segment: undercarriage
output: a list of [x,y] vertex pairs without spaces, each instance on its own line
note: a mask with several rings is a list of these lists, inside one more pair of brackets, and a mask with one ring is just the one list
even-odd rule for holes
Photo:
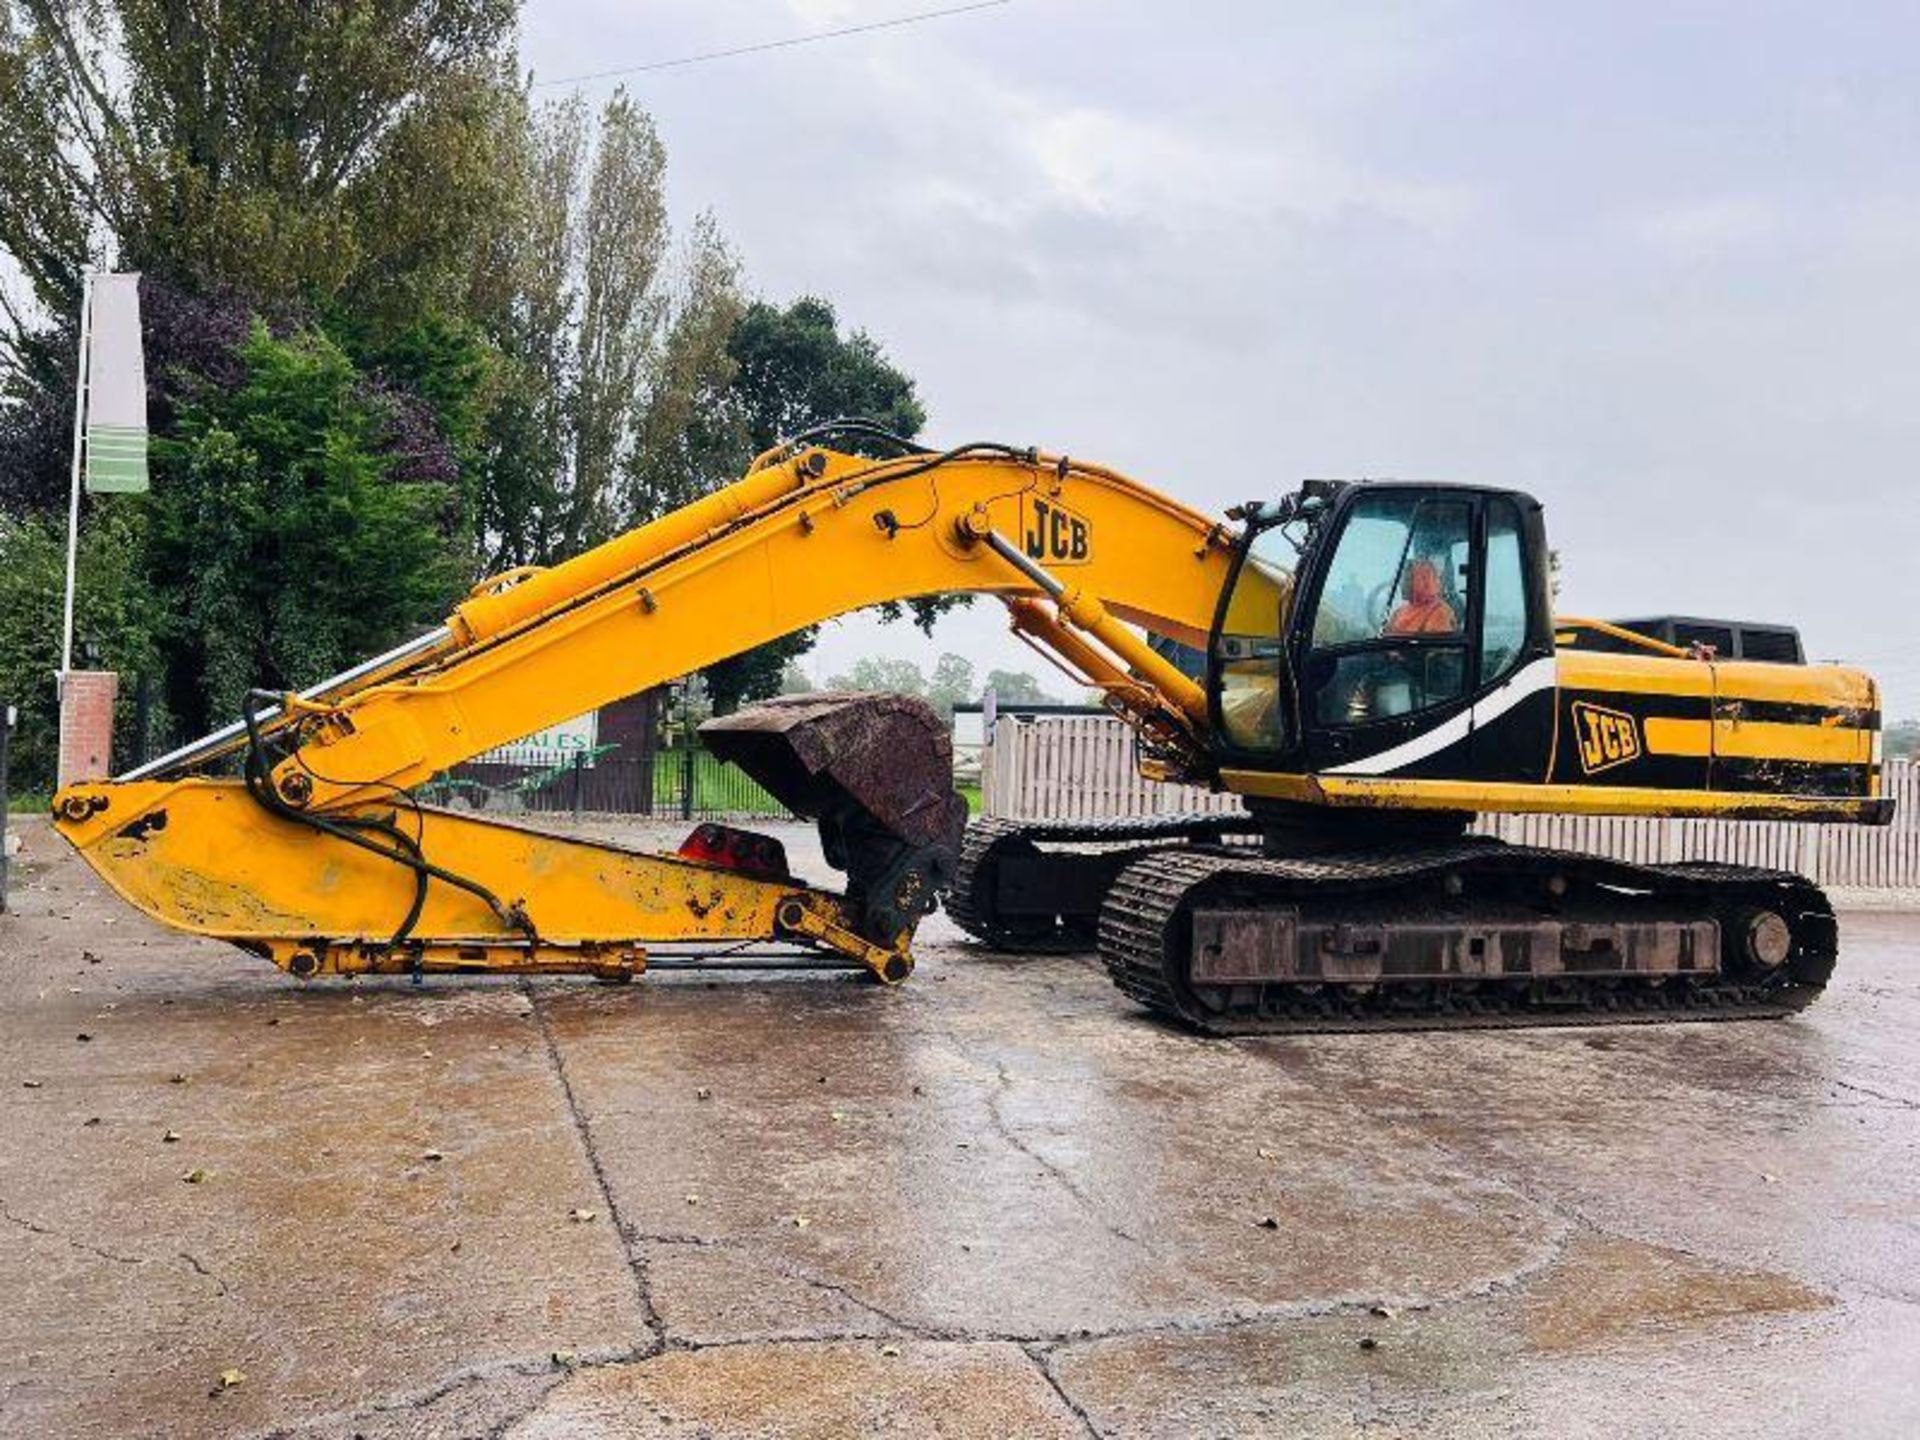
[[1160,1015],[1212,1033],[1273,1033],[1778,1017],[1800,1010],[1820,992],[1833,968],[1837,935],[1830,905],[1815,885],[1792,874],[1705,863],[1647,866],[1466,836],[1448,841],[1384,837],[1369,845],[1296,854],[1299,832],[1248,816],[1187,816],[1091,824],[978,822],[970,828],[949,913],[977,939],[1010,950],[1096,950],[1120,990]]

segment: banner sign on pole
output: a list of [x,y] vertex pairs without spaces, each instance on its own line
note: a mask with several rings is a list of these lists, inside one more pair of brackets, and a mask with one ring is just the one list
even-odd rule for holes
[[144,368],[137,274],[101,274],[93,277],[87,374],[86,458],[85,487],[91,493],[138,493],[149,489],[147,454],[147,392]]

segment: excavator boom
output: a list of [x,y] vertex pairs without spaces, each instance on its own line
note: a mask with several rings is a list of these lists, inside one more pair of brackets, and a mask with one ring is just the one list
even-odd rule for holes
[[[728,848],[664,858],[430,809],[412,800],[411,787],[496,745],[718,661],[809,624],[880,602],[945,592],[986,592],[1026,607],[1030,624],[1066,636],[1083,675],[1154,736],[1200,763],[1204,706],[1199,686],[1151,652],[1123,620],[1202,643],[1230,555],[1225,529],[1112,470],[987,444],[876,460],[803,445],[767,459],[738,482],[559,566],[514,571],[479,585],[441,628],[298,696],[261,696],[237,725],[118,780],[72,786],[54,798],[58,828],[122,896],[166,924],[239,943],[297,974],[464,969],[637,974],[651,944],[790,941],[834,950],[886,980],[905,975],[912,926],[952,876],[965,808],[952,790],[950,742],[928,711],[881,697],[836,697],[714,725],[708,741],[821,826],[829,852],[852,880],[845,897],[802,886],[778,867],[742,868]],[[242,780],[195,772],[233,754],[245,757]],[[1068,588],[1032,568],[1041,559],[1076,578]]]

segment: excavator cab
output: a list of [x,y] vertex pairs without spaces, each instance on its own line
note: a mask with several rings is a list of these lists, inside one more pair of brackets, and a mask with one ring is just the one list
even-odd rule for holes
[[1349,769],[1431,778],[1543,780],[1549,763],[1553,730],[1552,696],[1507,705],[1515,679],[1543,661],[1550,688],[1553,648],[1545,537],[1539,503],[1521,493],[1444,484],[1311,482],[1281,502],[1240,507],[1245,528],[1216,616],[1208,652],[1208,686],[1217,756],[1222,769],[1279,770],[1310,774]]

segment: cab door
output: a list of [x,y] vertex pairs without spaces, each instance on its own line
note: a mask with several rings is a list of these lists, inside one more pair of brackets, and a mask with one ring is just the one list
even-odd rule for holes
[[1395,774],[1445,775],[1459,770],[1467,749],[1474,502],[1468,494],[1414,487],[1384,486],[1359,490],[1344,510],[1331,552],[1320,569],[1313,607],[1298,639],[1304,652],[1298,666],[1308,769],[1373,773],[1375,757],[1387,757]]
[[[1548,762],[1552,735],[1551,635],[1545,613],[1544,567],[1533,559],[1539,528],[1536,509],[1530,526],[1519,497],[1454,486],[1369,486],[1352,494],[1313,583],[1311,612],[1303,617],[1294,640],[1307,764],[1311,771],[1398,778],[1541,780]],[[1547,693],[1516,726],[1507,719],[1543,686]]]

